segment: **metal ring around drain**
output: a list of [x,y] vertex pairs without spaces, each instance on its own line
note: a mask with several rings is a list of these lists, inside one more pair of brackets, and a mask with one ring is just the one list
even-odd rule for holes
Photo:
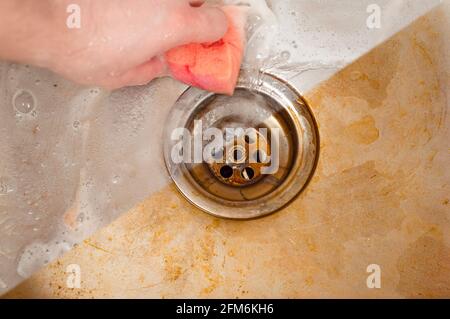
[[[193,204],[205,212],[219,217],[235,219],[248,219],[260,217],[273,213],[284,207],[300,194],[314,174],[319,154],[319,136],[316,123],[307,104],[298,92],[285,82],[272,75],[263,73],[256,85],[253,78],[243,73],[240,78],[234,96],[219,95],[191,87],[182,94],[170,112],[165,130],[164,157],[169,174],[180,192]],[[250,136],[253,129],[257,135]],[[226,132],[232,132],[230,139]]]

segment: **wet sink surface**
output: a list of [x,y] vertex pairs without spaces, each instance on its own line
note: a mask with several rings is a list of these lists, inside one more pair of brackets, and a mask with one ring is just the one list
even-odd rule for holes
[[[449,159],[450,127],[448,93],[450,85],[448,51],[449,11],[441,5],[314,88],[302,88],[315,115],[321,135],[321,157],[316,173],[307,190],[291,205],[279,213],[262,219],[240,222],[217,219],[197,210],[181,197],[173,185],[166,186],[52,264],[40,271],[9,293],[8,297],[236,297],[450,297],[450,256]],[[367,289],[367,266],[377,264],[382,270],[382,289]],[[81,285],[79,289],[66,288],[67,266],[80,265]]]

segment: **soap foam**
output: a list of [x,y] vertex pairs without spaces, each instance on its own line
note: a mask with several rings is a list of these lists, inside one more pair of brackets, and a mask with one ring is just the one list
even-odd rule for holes
[[247,43],[245,55],[243,62],[243,68],[260,68],[265,64],[267,60],[271,59],[273,55],[273,44],[279,29],[279,24],[277,19],[265,0],[210,0],[208,4],[221,6],[226,5],[233,5],[248,8],[247,39]]
[[277,18],[265,1],[257,0],[225,0],[224,3],[228,5],[248,6],[247,42],[247,44],[244,61],[244,67],[249,67],[262,66],[267,60],[272,58],[273,52],[273,44],[279,29],[279,24]]

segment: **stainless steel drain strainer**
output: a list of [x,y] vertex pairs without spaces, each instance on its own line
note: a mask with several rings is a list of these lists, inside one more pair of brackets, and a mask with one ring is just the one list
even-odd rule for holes
[[238,219],[248,219],[264,216],[280,209],[293,200],[305,187],[314,173],[319,153],[319,137],[317,127],[311,112],[304,99],[288,84],[270,74],[262,74],[257,81],[243,73],[240,78],[235,94],[231,97],[210,93],[192,87],[186,90],[178,100],[171,111],[165,133],[164,155],[168,172],[182,194],[193,204],[206,212],[220,217]]

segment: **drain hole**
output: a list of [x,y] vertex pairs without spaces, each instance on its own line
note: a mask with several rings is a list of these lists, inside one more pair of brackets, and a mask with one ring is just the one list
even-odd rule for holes
[[258,150],[260,151],[256,151],[254,157],[257,163],[265,163],[267,159],[266,153],[264,151]]
[[236,148],[233,152],[233,157],[235,162],[238,162],[242,160],[243,156],[243,152],[241,150],[237,149]]
[[242,170],[241,175],[245,180],[249,180],[253,179],[253,178],[255,174],[254,170],[251,167],[247,167]]
[[253,144],[255,141],[256,140],[252,137],[248,135],[245,135],[244,139],[247,144]]
[[220,173],[222,177],[227,179],[231,177],[233,174],[233,168],[227,165],[225,165],[220,169]]

